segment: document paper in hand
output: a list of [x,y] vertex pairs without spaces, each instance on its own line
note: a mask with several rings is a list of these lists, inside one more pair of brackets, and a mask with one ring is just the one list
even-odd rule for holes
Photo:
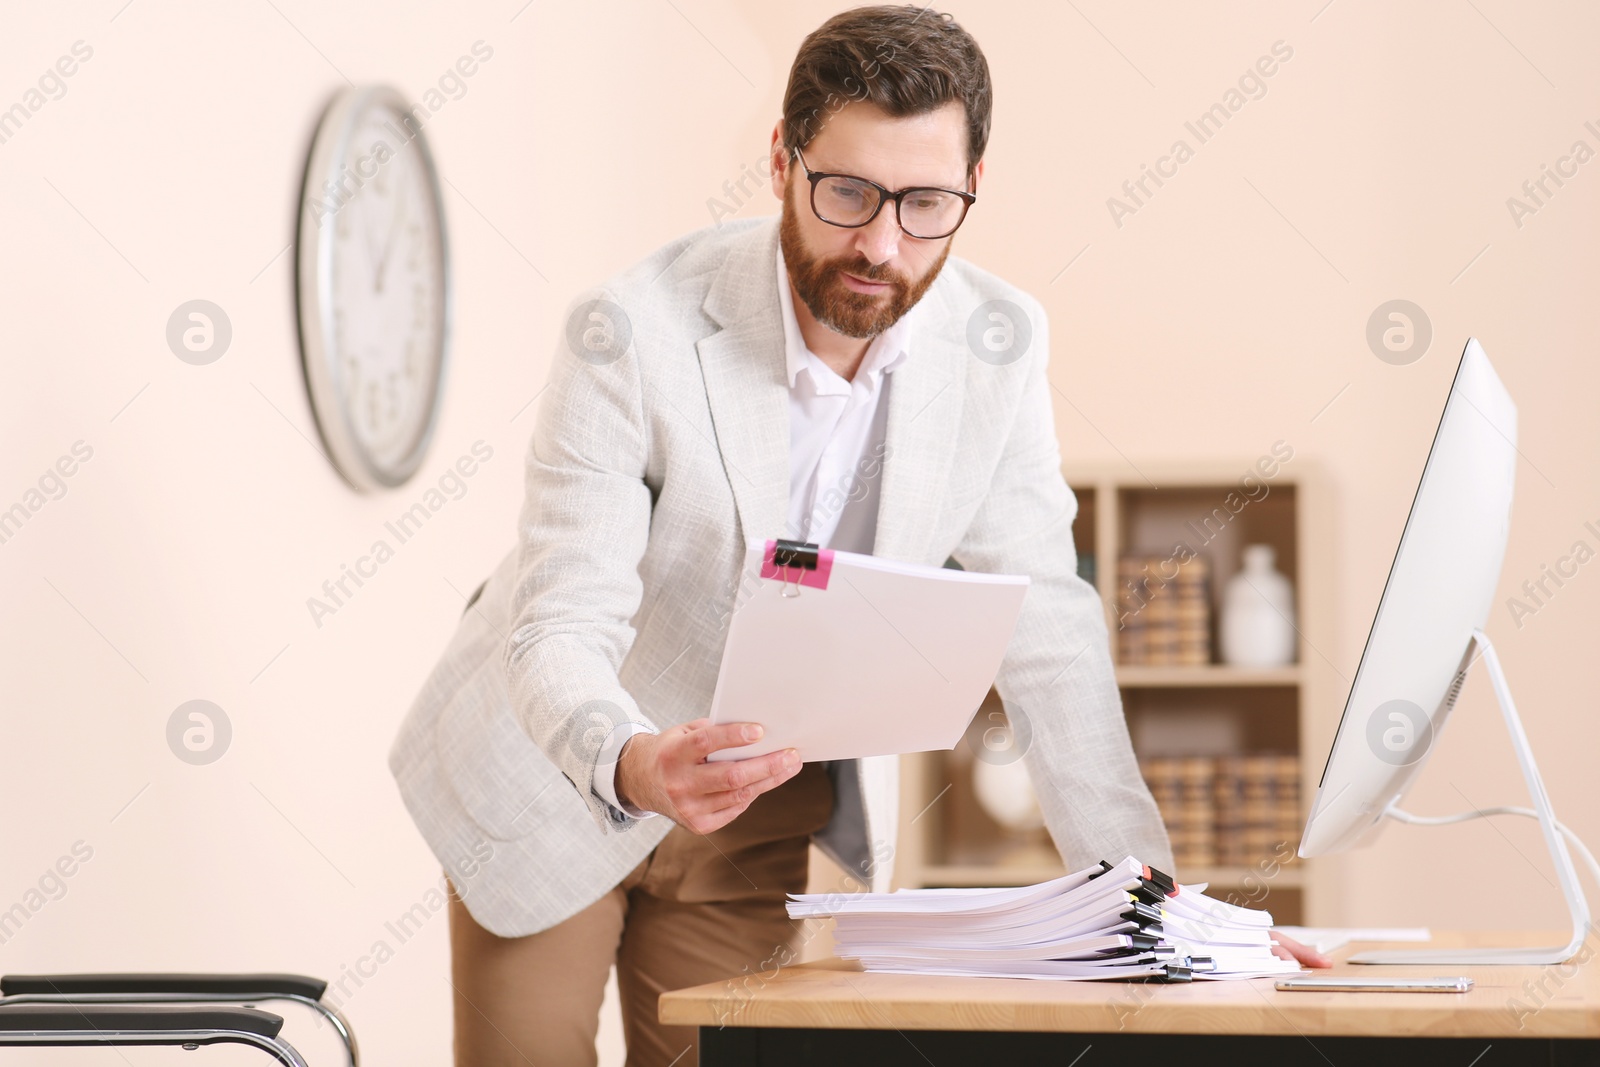
[[850,552],[822,550],[816,572],[784,567],[789,580],[761,576],[773,543],[753,539],[748,545],[742,581],[729,629],[709,718],[716,723],[755,721],[766,729],[760,742],[712,752],[711,760],[740,759],[793,746],[807,762],[954,748],[992,684],[1016,626],[1029,579],[904,563]]

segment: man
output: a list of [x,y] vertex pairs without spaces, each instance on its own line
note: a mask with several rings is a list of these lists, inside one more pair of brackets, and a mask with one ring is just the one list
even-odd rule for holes
[[889,887],[897,820],[894,758],[799,765],[791,749],[735,762],[706,762],[708,752],[747,743],[754,724],[709,725],[708,709],[748,539],[784,537],[920,563],[1030,575],[1031,587],[996,685],[1011,715],[1032,733],[1024,756],[1052,836],[1070,867],[1129,855],[1171,869],[1169,841],[1133,758],[1110,661],[1102,606],[1076,574],[1071,528],[1077,505],[1062,478],[1047,375],[1047,316],[1034,298],[951,254],[952,236],[977,198],[990,122],[991,81],[978,44],[946,15],[889,6],[852,9],[829,20],[802,43],[771,140],[772,188],[782,205],[780,218],[721,222],[676,240],[576,304],[557,352],[529,452],[518,542],[486,582],[411,710],[390,756],[408,808],[455,886],[450,908],[457,1064],[592,1063],[602,989],[615,962],[631,1064],[693,1063],[694,1031],[656,1023],[656,1000],[663,990],[765,972],[792,959],[796,930],[784,914],[784,894],[803,890],[812,839],[869,889]]

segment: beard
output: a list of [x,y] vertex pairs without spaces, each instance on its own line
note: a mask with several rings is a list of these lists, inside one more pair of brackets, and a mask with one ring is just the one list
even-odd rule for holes
[[[936,261],[922,277],[914,280],[883,265],[873,265],[856,251],[833,257],[813,256],[805,249],[795,210],[787,197],[783,205],[780,224],[780,246],[794,289],[818,322],[841,334],[858,339],[871,339],[889,328],[915,306],[940,273],[953,242],[946,241]],[[876,294],[861,293],[849,288],[840,275],[845,271],[867,281],[890,283],[890,289]],[[884,210],[894,210],[886,204]]]

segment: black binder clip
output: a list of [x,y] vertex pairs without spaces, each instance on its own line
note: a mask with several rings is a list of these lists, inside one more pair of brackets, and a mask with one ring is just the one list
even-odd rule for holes
[[1168,897],[1177,896],[1178,888],[1175,878],[1156,868],[1146,866],[1147,873],[1146,880]]
[[1187,965],[1187,956],[1183,962],[1173,961],[1162,964],[1164,972],[1163,980],[1167,982],[1192,982],[1194,971],[1192,967]]
[[814,571],[817,569],[820,546],[815,543],[781,539],[777,539],[774,544],[773,564],[780,569],[781,579],[780,595],[787,598],[800,596],[799,580],[795,578],[792,583],[787,571],[791,567]]

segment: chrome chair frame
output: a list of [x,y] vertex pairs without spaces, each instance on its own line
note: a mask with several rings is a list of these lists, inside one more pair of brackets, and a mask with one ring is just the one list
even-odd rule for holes
[[[347,1019],[336,1008],[309,994],[310,990],[327,988],[324,981],[300,975],[240,975],[184,973],[158,974],[113,973],[109,974],[9,975],[0,978],[0,1006],[35,1004],[147,1005],[220,1004],[251,1005],[277,1001],[302,1004],[327,1020],[344,1045],[349,1067],[359,1067],[359,1051],[355,1035]],[[44,986],[57,991],[39,991]],[[10,992],[20,986],[24,991]]]
[[245,1007],[217,1007],[198,1009],[149,1005],[112,1005],[57,1003],[0,1006],[0,1047],[178,1045],[190,1050],[206,1044],[231,1043],[249,1045],[269,1054],[284,1067],[310,1067],[294,1047],[278,1036],[283,1021],[280,1016]]

